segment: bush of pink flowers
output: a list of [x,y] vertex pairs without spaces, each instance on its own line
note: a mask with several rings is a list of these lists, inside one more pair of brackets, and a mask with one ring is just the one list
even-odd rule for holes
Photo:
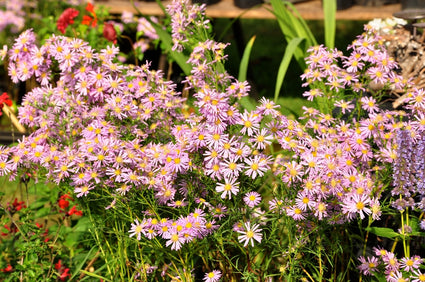
[[[226,44],[217,42],[206,36],[209,26],[203,15],[205,7],[176,1],[167,8],[170,18],[174,50],[189,52],[190,75],[184,77],[184,96],[176,83],[165,79],[162,72],[151,68],[149,63],[139,66],[121,64],[117,59],[119,50],[114,44],[97,51],[82,39],[53,35],[40,46],[32,29],[24,31],[2,58],[8,60],[9,74],[14,83],[34,78],[40,85],[27,93],[19,110],[19,120],[32,132],[13,146],[1,148],[0,174],[14,178],[30,171],[37,171],[37,181],[54,182],[61,191],[75,194],[85,215],[90,218],[92,238],[105,266],[96,277],[105,280],[237,281],[242,279],[252,281],[346,281],[374,275],[378,279],[392,281],[424,281],[423,261],[424,197],[423,179],[424,161],[425,92],[397,75],[397,64],[387,53],[380,37],[369,26],[348,48],[349,55],[320,46],[312,47],[306,60],[308,67],[302,77],[309,88],[303,95],[317,104],[317,108],[305,108],[301,120],[292,120],[281,114],[278,105],[263,97],[253,110],[244,109],[240,101],[249,95],[250,87],[246,81],[239,81],[227,73],[224,66]],[[388,109],[381,102],[393,90],[409,91],[402,110]]]

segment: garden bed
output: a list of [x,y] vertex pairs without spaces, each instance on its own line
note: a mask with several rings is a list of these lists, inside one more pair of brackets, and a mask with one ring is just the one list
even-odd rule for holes
[[[124,14],[119,21],[91,4],[65,7],[54,17],[41,18],[45,25],[22,31],[10,46],[5,45],[2,55],[12,83],[32,81],[18,108],[19,125],[27,131],[20,141],[3,147],[0,153],[0,175],[7,181],[14,181],[18,188],[8,185],[1,191],[0,278],[6,281],[208,281],[343,281],[375,279],[379,281],[424,281],[422,252],[425,224],[424,174],[425,116],[424,90],[401,75],[399,66],[390,55],[378,29],[371,24],[342,52],[335,48],[334,2],[325,0],[325,43],[320,45],[304,20],[293,15],[286,2],[272,0],[271,4],[287,44],[278,67],[272,96],[253,99],[248,78],[249,56],[254,47],[254,37],[246,43],[236,76],[226,70],[228,44],[214,40],[212,27],[205,17],[205,7],[177,1],[168,6],[162,19]],[[286,106],[287,98],[278,97],[291,61],[301,69],[299,107]],[[403,111],[381,106],[391,92],[406,94],[402,104]],[[147,50],[161,50],[163,60],[158,69],[146,60]],[[13,105],[6,92],[2,97],[4,108]],[[22,10],[7,6],[19,17]]]

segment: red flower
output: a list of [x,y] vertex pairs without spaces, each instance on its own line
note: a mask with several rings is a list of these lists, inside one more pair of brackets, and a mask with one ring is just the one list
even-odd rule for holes
[[60,275],[59,279],[62,281],[68,280],[67,279],[69,276],[70,278],[70,272],[69,274],[70,269],[69,268],[65,268],[63,272]]
[[18,202],[16,197],[14,201],[12,204],[14,208],[16,211],[20,211],[22,208],[26,208],[26,204],[25,206],[24,201],[22,201]]
[[67,279],[70,275],[69,271],[71,270],[69,268],[65,268],[62,264],[61,260],[59,260],[54,266],[57,271],[58,271],[60,276],[59,277],[60,280],[63,281],[67,280]]
[[64,10],[64,11],[60,16],[57,22],[57,27],[59,31],[63,34],[64,34],[67,27],[69,25],[74,23],[74,19],[78,16],[79,12],[79,11],[73,8],[68,8]]
[[84,15],[82,20],[82,24],[85,25],[90,25],[93,27],[95,27],[97,24],[97,16],[94,10],[94,6],[90,3],[88,3],[86,7],[86,11],[87,11],[93,16],[91,17],[87,15]]
[[12,232],[15,233],[11,230],[11,226],[10,228],[6,223],[4,226],[4,228],[8,230],[8,233],[1,232],[1,236],[6,236],[10,233]]
[[0,96],[0,103],[1,105],[5,104],[9,106],[12,106],[12,101],[10,99],[10,97],[9,97],[7,92],[5,92],[1,95]]
[[2,269],[0,269],[1,272],[11,272],[13,269],[11,265],[9,263],[8,266],[6,268]]
[[13,104],[8,95],[5,91],[1,96],[0,94],[0,115],[1,117],[2,113],[1,111],[4,105],[5,104],[10,107]]
[[109,22],[108,22],[104,24],[103,34],[105,38],[109,41],[114,43],[115,45],[117,42],[117,36],[116,31],[113,24]]
[[[41,235],[43,238],[44,236],[44,242],[46,243],[50,240],[47,236],[49,235],[49,229],[48,231],[47,227]],[[43,229],[43,225],[38,223],[36,223],[36,226],[41,229],[42,227]]]
[[55,265],[56,266],[54,266],[56,270],[58,270],[62,268],[62,264],[60,259]]
[[76,206],[73,206],[67,213],[68,216],[74,215],[74,214],[78,216],[82,216],[83,214],[83,212],[79,210],[76,209]]
[[65,194],[61,196],[58,201],[58,206],[59,204],[60,209],[65,209],[69,206],[69,202],[68,199],[73,199],[67,194]]

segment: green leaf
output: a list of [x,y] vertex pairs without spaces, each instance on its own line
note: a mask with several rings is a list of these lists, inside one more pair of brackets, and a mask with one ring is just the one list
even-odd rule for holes
[[41,218],[46,216],[50,214],[51,214],[51,208],[49,207],[42,207],[44,208],[40,208],[36,213],[35,211],[34,218],[38,219],[36,218]]
[[[89,251],[85,256],[83,259],[82,254],[76,255],[74,260],[79,262],[75,269],[71,278],[69,279],[72,281],[74,281],[75,277],[81,273],[78,272],[82,271],[83,267],[86,263],[91,257],[94,252],[97,248],[95,245],[93,248],[89,250]],[[81,257],[81,259],[77,259],[79,258],[80,255]]]
[[43,197],[39,198],[35,201],[31,203],[30,203],[29,207],[31,210],[35,210],[39,208],[44,206],[47,203],[49,203],[49,198],[47,197]]
[[365,230],[368,231],[378,236],[388,238],[393,238],[398,237],[401,235],[390,228],[380,227],[369,227]]
[[305,59],[307,49],[311,46],[317,45],[317,42],[308,26],[305,21],[301,16],[293,4],[287,1],[275,0],[271,0],[270,2],[272,5],[273,11],[271,11],[276,17],[280,27],[285,39],[288,43],[295,38],[299,37],[305,39],[305,44],[299,45],[294,52],[294,55],[301,69],[303,70],[306,68]]
[[183,54],[184,53],[174,51],[172,50],[173,44],[171,35],[166,31],[159,25],[151,21],[152,26],[154,27],[161,41],[162,45],[165,50],[169,55],[180,67],[184,73],[186,75],[190,75],[192,69],[191,65],[187,63],[188,57]]
[[336,11],[337,7],[336,0],[323,0],[324,21],[325,39],[325,45],[329,48],[334,48],[335,41],[336,19]]
[[95,273],[90,272],[85,270],[80,270],[80,272],[86,274],[87,276],[96,278],[101,279],[104,281],[112,281],[108,279]]
[[244,51],[240,65],[239,70],[238,80],[242,82],[246,80],[247,76],[248,67],[249,63],[249,60],[252,49],[256,36],[254,35],[249,41],[246,46]]
[[249,111],[255,110],[256,106],[255,104],[249,96],[244,96],[246,97],[242,97],[239,101],[239,104],[245,109]]
[[279,68],[277,77],[275,90],[274,101],[276,103],[278,99],[279,95],[285,76],[290,63],[293,56],[300,43],[305,39],[303,38],[298,37],[293,39],[289,42],[284,54],[284,55]]

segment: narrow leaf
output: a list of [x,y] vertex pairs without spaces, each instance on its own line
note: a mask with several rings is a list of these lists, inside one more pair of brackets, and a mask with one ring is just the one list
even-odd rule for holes
[[238,80],[242,82],[246,80],[247,76],[248,67],[249,63],[249,59],[251,54],[252,49],[256,36],[254,35],[249,41],[246,46],[244,51],[240,65],[239,70]]
[[188,57],[183,54],[184,53],[174,51],[172,50],[173,44],[171,35],[166,31],[162,29],[162,27],[155,23],[151,22],[152,26],[156,29],[155,30],[164,46],[165,46],[165,50],[170,56],[180,67],[183,71],[185,75],[190,75],[191,70],[191,66],[187,63]]
[[305,38],[302,38],[298,37],[291,40],[285,50],[285,52],[278,71],[276,82],[275,93],[274,98],[274,102],[277,103],[277,102],[282,85],[288,68],[292,58],[295,52],[299,45]]
[[390,228],[378,227],[370,227],[365,229],[368,231],[378,236],[388,238],[394,238],[399,236],[401,235]]
[[324,21],[325,41],[325,45],[329,48],[334,48],[335,41],[336,19],[336,11],[337,7],[336,0],[323,0]]

